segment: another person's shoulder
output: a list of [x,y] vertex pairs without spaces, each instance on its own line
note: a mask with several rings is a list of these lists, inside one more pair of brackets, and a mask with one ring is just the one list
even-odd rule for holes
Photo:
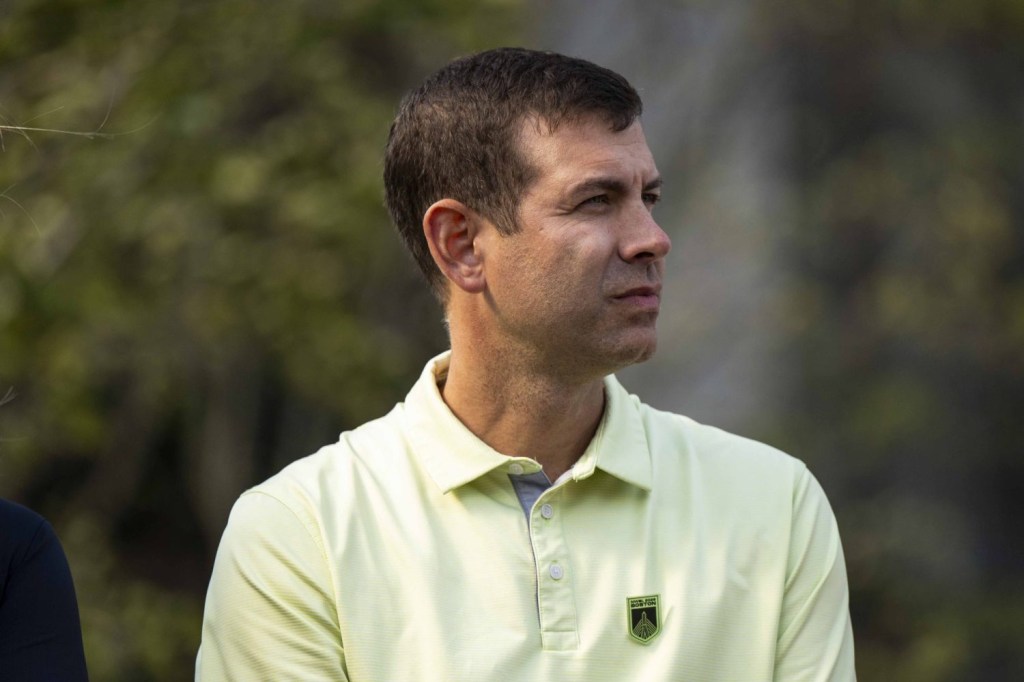
[[45,582],[50,579],[71,582],[66,559],[55,530],[45,518],[33,510],[11,501],[0,499],[0,597],[14,576],[30,574],[31,580]]
[[87,675],[76,598],[70,569],[56,533],[50,523],[39,514],[14,502],[0,499],[0,669],[3,680],[87,680]]
[[17,503],[0,498],[0,536],[4,540],[0,549],[6,559],[5,564],[31,549],[48,543],[56,538],[55,532],[45,518],[34,511]]
[[10,530],[16,527],[21,528],[37,528],[42,525],[47,523],[43,517],[34,511],[17,503],[0,497],[0,526],[6,530]]

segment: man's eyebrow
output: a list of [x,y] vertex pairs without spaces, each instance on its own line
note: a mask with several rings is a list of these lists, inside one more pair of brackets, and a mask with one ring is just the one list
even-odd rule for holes
[[[597,177],[585,180],[576,185],[572,186],[568,193],[571,195],[575,195],[598,190],[616,193],[627,193],[629,190],[629,185],[618,178],[612,177]],[[646,183],[643,187],[644,192],[652,191],[661,187],[663,182],[660,176]]]

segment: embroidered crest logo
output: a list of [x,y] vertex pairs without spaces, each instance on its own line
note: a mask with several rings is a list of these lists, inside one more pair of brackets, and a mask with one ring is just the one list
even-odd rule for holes
[[645,644],[651,641],[660,631],[661,627],[659,611],[660,595],[648,595],[650,596],[628,597],[627,602],[628,627],[630,636],[636,640]]

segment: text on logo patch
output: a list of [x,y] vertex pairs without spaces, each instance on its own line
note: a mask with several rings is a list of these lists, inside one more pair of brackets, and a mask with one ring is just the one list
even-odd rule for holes
[[630,636],[641,643],[648,643],[660,632],[661,624],[659,611],[660,599],[659,595],[650,595],[646,596],[627,597],[628,628]]

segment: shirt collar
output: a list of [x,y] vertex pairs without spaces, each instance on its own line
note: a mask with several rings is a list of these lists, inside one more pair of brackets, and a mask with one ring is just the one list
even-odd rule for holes
[[[522,457],[508,457],[494,450],[475,435],[452,413],[441,396],[437,382],[447,374],[450,356],[448,351],[430,360],[405,400],[404,412],[413,446],[421,458],[430,476],[444,493],[470,482],[500,467],[519,461],[527,473],[538,466],[532,460]],[[649,491],[652,483],[651,460],[647,439],[640,413],[640,401],[626,391],[612,375],[604,379],[606,401],[604,414],[593,439],[572,470],[572,478],[578,481],[589,477],[599,468],[621,480]]]

